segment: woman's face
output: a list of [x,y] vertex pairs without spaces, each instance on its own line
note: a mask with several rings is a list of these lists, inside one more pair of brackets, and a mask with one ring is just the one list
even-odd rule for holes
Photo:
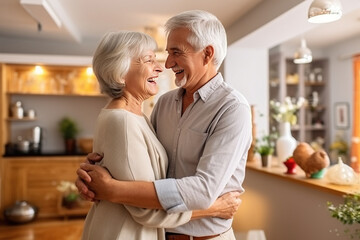
[[147,50],[140,58],[136,59],[132,59],[129,70],[125,77],[125,91],[126,91],[136,98],[140,100],[144,100],[154,95],[158,92],[158,87],[156,81],[158,77],[159,73],[163,71],[163,69],[156,59],[155,53],[151,50]]

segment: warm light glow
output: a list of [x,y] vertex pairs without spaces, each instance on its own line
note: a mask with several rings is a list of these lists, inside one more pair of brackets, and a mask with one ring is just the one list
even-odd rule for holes
[[86,74],[89,76],[92,76],[93,75],[93,71],[92,67],[88,67],[86,70]]
[[301,39],[301,47],[295,52],[294,56],[294,60],[293,60],[295,64],[303,64],[312,62],[312,54],[311,50],[307,47],[305,39]]
[[340,19],[342,15],[342,9],[341,2],[338,0],[314,0],[310,6],[309,8],[308,15],[308,21],[311,23],[327,23],[335,21]]
[[34,69],[35,74],[40,75],[41,75],[45,72],[44,71],[42,67],[37,65],[36,67],[35,65],[35,71]]

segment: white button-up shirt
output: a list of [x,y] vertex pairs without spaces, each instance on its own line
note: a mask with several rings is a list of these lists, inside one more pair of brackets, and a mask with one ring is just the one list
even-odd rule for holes
[[[242,184],[245,176],[245,169],[247,154],[252,139],[251,110],[244,96],[225,83],[220,73],[194,93],[194,101],[181,116],[183,89],[177,89],[169,92],[160,97],[153,111],[151,119],[158,138],[165,148],[167,152],[169,160],[167,179],[154,181],[156,189],[161,205],[169,212],[179,212],[198,209],[206,209],[221,195],[230,191],[238,191],[243,192]],[[202,236],[218,234],[226,231],[231,227],[232,221],[218,218],[202,218],[188,223],[174,229],[168,229],[168,231],[197,236]]]

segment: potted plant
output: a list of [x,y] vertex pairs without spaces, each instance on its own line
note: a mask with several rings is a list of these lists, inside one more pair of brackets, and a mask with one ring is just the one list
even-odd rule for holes
[[75,121],[68,117],[64,117],[60,122],[59,124],[59,128],[62,135],[64,139],[65,143],[65,149],[67,154],[72,154],[76,152],[76,136],[78,132],[79,132],[78,127]]
[[265,135],[261,138],[256,140],[255,152],[259,153],[261,155],[262,165],[264,167],[266,167],[270,165],[271,157],[274,151],[275,141],[276,137],[275,134],[268,134],[270,135]]
[[[337,206],[330,202],[327,202],[328,208],[328,209],[331,213],[331,217],[338,219],[342,224],[347,225],[360,224],[360,193],[355,193],[351,195],[344,195],[344,203],[340,204]],[[351,239],[360,239],[360,228],[356,227],[354,231],[347,229],[345,230],[345,234],[348,234]]]
[[62,193],[61,200],[61,206],[63,206],[67,208],[72,208],[76,207],[77,203],[80,199],[80,196],[74,183],[69,181],[60,181],[60,183],[57,187],[57,190]]

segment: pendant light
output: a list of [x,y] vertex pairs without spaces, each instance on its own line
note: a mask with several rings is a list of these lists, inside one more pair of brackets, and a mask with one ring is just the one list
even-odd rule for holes
[[310,6],[309,8],[308,15],[308,21],[311,23],[326,23],[335,21],[341,18],[342,14],[342,8],[340,0],[314,0]]
[[294,60],[293,60],[295,64],[301,64],[310,63],[312,60],[312,54],[311,50],[307,47],[306,42],[304,38],[302,38],[301,41],[301,45],[299,49],[295,52],[294,56]]

